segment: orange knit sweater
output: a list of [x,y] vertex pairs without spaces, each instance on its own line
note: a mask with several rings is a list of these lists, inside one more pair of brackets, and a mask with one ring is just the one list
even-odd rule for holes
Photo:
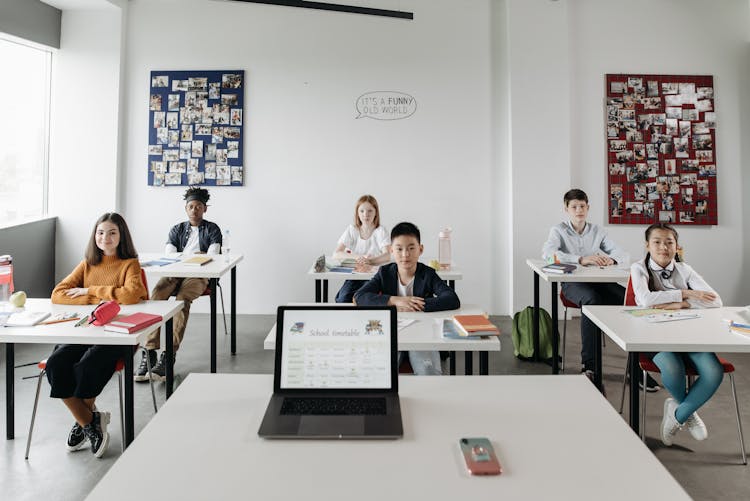
[[[127,259],[121,259],[116,256],[102,256],[102,261],[97,265],[90,265],[84,260],[64,279],[54,288],[51,298],[52,303],[65,304],[96,304],[103,300],[114,300],[122,304],[132,304],[147,299],[147,292],[141,278],[141,268],[137,258]],[[88,295],[72,298],[64,293],[69,289],[77,287],[88,288]]]

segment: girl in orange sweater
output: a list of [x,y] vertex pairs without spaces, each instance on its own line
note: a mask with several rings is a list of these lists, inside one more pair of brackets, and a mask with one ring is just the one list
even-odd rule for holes
[[[123,304],[133,304],[147,298],[147,292],[141,280],[141,270],[129,230],[124,219],[118,213],[106,213],[97,220],[88,243],[84,260],[64,279],[53,290],[51,302],[61,304],[96,304],[103,300],[115,300]],[[95,457],[102,457],[109,443],[107,428],[111,413],[97,410],[94,402],[114,372],[116,363],[122,356],[122,348],[118,346],[88,345],[58,345],[47,361],[46,372],[51,388],[50,397],[62,399],[76,421],[68,435],[67,448],[71,451],[82,449],[88,439]]]

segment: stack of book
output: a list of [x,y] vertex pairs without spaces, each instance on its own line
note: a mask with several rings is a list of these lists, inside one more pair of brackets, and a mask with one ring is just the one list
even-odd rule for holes
[[745,335],[750,337],[750,325],[736,322],[732,321],[730,324],[730,330],[736,333]]
[[188,258],[182,261],[182,264],[188,266],[195,266],[197,267],[202,266],[212,261],[214,259],[209,256],[196,256]]
[[575,264],[557,263],[550,263],[542,268],[543,271],[549,273],[564,274],[571,273],[578,268]]
[[491,323],[486,315],[456,315],[451,318],[444,320],[443,327],[443,337],[450,338],[464,338],[473,337],[496,336],[500,336],[500,331],[495,325]]

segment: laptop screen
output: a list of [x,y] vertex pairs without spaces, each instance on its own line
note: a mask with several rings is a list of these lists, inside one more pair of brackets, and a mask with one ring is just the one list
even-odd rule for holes
[[277,380],[279,389],[390,389],[394,387],[392,365],[395,361],[395,315],[392,308],[365,309],[361,308],[321,306],[317,307],[280,307],[277,322]]

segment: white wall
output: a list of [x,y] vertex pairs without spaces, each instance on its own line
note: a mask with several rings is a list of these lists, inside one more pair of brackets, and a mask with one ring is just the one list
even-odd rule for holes
[[[457,287],[463,301],[490,306],[489,264],[491,235],[490,92],[490,33],[488,0],[402,0],[399,7],[415,12],[415,21],[409,21],[262,5],[200,1],[173,2],[136,0],[130,3],[127,27],[126,93],[127,123],[124,142],[122,204],[140,250],[161,249],[170,226],[184,218],[181,199],[184,188],[155,188],[146,186],[149,71],[161,69],[245,69],[247,82],[245,101],[245,186],[238,188],[214,188],[207,218],[232,231],[232,248],[244,253],[246,261],[239,266],[238,306],[241,313],[268,313],[284,302],[313,300],[313,284],[304,274],[316,256],[330,251],[352,217],[354,200],[363,193],[373,193],[381,204],[383,223],[389,228],[401,220],[412,220],[422,229],[426,257],[436,255],[437,233],[444,224],[454,227],[453,255],[466,274]],[[399,90],[415,96],[419,110],[407,120],[386,122],[355,118],[355,100],[360,94],[376,90]],[[393,2],[381,2],[390,9]]]
[[121,25],[121,10],[107,2],[102,2],[101,8],[94,10],[63,10],[60,50],[53,55],[52,84],[52,113],[50,155],[50,214],[58,217],[56,240],[56,280],[62,279],[81,259],[94,222],[98,216],[116,208],[119,120]]
[[[561,196],[568,187],[580,187],[589,194],[591,206],[590,221],[606,224],[606,151],[604,129],[604,75],[608,73],[713,74],[716,95],[719,225],[714,227],[678,227],[688,260],[718,290],[727,304],[747,304],[748,274],[744,264],[744,229],[748,213],[740,180],[747,179],[742,168],[747,161],[748,114],[747,91],[749,57],[747,0],[723,0],[715,3],[698,0],[638,0],[626,3],[612,0],[585,0],[550,2],[546,0],[509,0],[513,164],[514,228],[515,310],[532,301],[531,276],[523,262],[524,255],[538,255],[549,226],[563,218]],[[634,225],[606,225],[612,237],[636,258],[643,256],[643,227]],[[548,296],[546,285],[542,284],[543,297]]]

